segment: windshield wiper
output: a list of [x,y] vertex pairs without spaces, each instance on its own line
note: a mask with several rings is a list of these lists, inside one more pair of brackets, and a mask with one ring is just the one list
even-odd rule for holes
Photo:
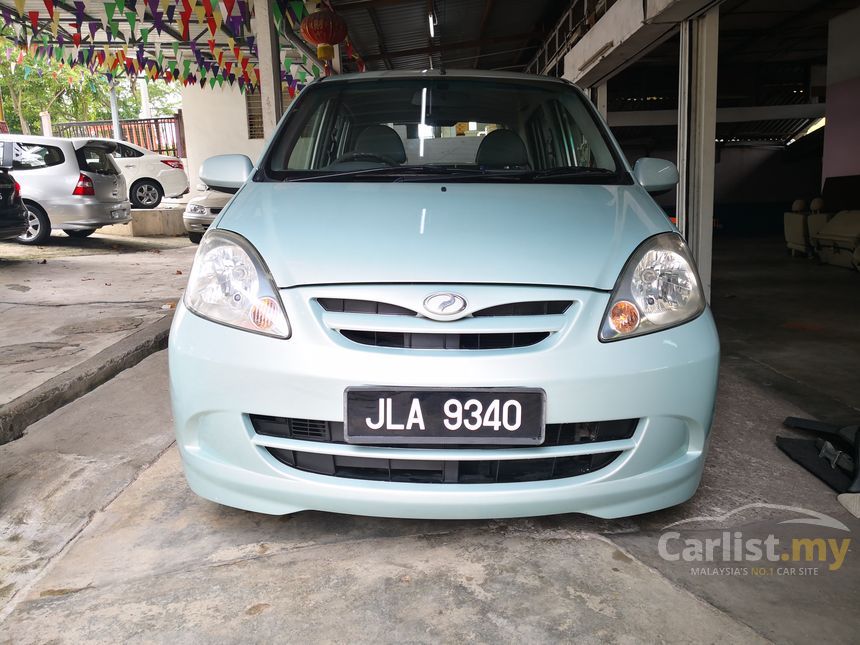
[[320,181],[343,178],[365,176],[392,176],[402,178],[413,175],[428,176],[426,175],[447,176],[463,174],[471,176],[477,174],[482,174],[481,170],[475,169],[453,168],[428,165],[410,165],[406,166],[385,166],[347,171],[323,172],[311,176],[291,178],[286,176],[285,181],[293,182]]
[[524,174],[524,178],[539,181],[543,179],[559,179],[589,176],[613,176],[618,175],[616,171],[598,167],[576,166],[570,166],[568,167],[558,167],[544,170],[530,171]]
[[616,176],[618,172],[602,168],[578,166],[560,167],[544,170],[518,169],[490,169],[449,167],[424,164],[426,165],[388,166],[336,172],[322,172],[311,176],[291,178],[287,176],[284,181],[292,182],[323,181],[366,176],[371,177],[380,176],[393,177],[395,182],[412,182],[431,181],[443,176],[448,181],[459,179],[525,181],[540,181],[546,179],[560,179],[590,177],[603,177]]

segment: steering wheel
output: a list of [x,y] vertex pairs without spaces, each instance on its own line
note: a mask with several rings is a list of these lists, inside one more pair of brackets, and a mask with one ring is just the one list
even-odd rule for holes
[[336,163],[355,161],[371,161],[381,163],[391,167],[400,165],[388,157],[369,152],[354,151],[345,154],[338,158],[335,162]]

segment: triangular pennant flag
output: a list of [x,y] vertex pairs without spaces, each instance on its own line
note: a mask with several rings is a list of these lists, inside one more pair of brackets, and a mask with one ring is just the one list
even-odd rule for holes
[[32,28],[34,34],[38,30],[39,26],[39,11],[29,11],[28,14]]
[[44,4],[46,8],[51,19],[53,20],[54,16],[54,4],[53,0],[44,0]]
[[104,7],[108,23],[112,22],[116,9],[116,5],[112,3],[104,3]]
[[135,28],[137,17],[136,13],[132,11],[125,11],[125,15],[129,24],[130,30],[130,35],[133,36]]
[[19,15],[23,17],[24,13],[25,5],[25,0],[15,0],[15,3],[16,9]]

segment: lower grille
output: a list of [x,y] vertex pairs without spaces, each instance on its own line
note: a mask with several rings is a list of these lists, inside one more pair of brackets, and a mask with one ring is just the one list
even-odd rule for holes
[[[622,419],[606,421],[575,423],[546,424],[545,437],[542,447],[572,445],[628,439],[632,437],[640,419]],[[257,415],[248,415],[256,434],[260,435],[330,443],[345,444],[343,423],[327,421]],[[475,449],[476,445],[445,444],[437,445],[392,443],[390,444],[373,444],[377,447],[424,448],[441,448],[455,450],[459,448]],[[509,448],[511,446],[496,446],[489,444],[480,447],[488,450]]]
[[463,334],[408,333],[349,330],[344,329],[339,332],[348,339],[359,344],[383,347],[419,349],[477,350],[518,348],[534,345],[549,337],[550,332],[504,333]]
[[[286,450],[267,447],[268,452],[280,462],[298,470],[337,477],[381,481],[421,483],[505,483],[549,480],[572,477],[596,471],[612,463],[622,452],[548,458],[507,460],[492,459],[493,452],[510,448],[506,446],[485,445],[479,447],[487,452],[487,459],[478,461],[440,460],[421,461],[325,455],[313,452],[313,442],[344,444],[343,423],[326,421],[254,415],[248,415],[257,435],[307,440],[308,450]],[[608,421],[581,423],[547,424],[543,447],[597,443],[632,438],[638,423],[638,418]],[[476,449],[474,445],[426,445],[392,444],[388,447],[429,449],[436,448],[450,450],[453,458],[459,448]]]
[[344,478],[391,482],[480,484],[542,481],[573,477],[596,471],[610,464],[622,453],[613,452],[590,455],[538,459],[462,461],[424,461],[347,457],[272,448],[267,448],[268,452],[281,462],[293,468],[307,472]]

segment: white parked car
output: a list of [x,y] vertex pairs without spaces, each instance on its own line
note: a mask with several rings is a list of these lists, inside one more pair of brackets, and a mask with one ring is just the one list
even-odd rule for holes
[[200,242],[203,235],[232,197],[232,194],[213,190],[207,190],[202,194],[189,201],[183,215],[183,220],[185,228],[191,241],[196,244]]
[[156,208],[164,197],[177,197],[188,192],[189,184],[182,161],[178,158],[153,152],[147,149],[128,142],[111,139],[103,139],[116,144],[117,148],[113,155],[117,164],[124,176],[129,190],[129,198],[134,208]]

